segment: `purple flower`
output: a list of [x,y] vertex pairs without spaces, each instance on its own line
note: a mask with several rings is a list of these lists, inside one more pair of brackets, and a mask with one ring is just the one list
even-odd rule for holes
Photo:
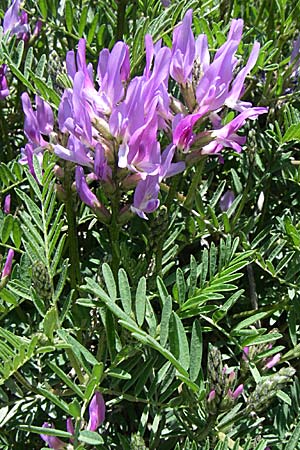
[[86,181],[84,173],[83,168],[77,165],[75,174],[76,188],[79,196],[82,201],[93,209],[94,208],[98,207],[98,208],[102,207],[98,199],[94,193],[90,190]]
[[10,7],[9,7],[4,16],[3,25],[3,29],[4,33],[11,32],[11,34],[16,34],[19,39],[28,40],[28,34],[29,30],[27,13],[23,10],[19,15],[20,5],[20,0],[13,0]]
[[[51,449],[58,450],[66,448],[66,444],[57,437],[44,434],[41,434],[40,436],[48,445]],[[45,422],[42,426],[45,428],[54,428],[53,425],[52,425],[47,422]]]
[[252,50],[248,60],[244,68],[239,72],[234,80],[230,91],[225,101],[225,105],[229,107],[238,111],[243,111],[244,109],[252,106],[251,102],[244,102],[239,100],[243,93],[244,89],[244,85],[245,79],[248,74],[255,65],[259,54],[260,46],[259,42],[255,42]]
[[13,0],[10,7],[7,10],[4,16],[3,25],[3,29],[4,33],[7,33],[8,31],[12,31],[19,20],[20,0]]
[[246,137],[237,135],[236,131],[240,128],[246,123],[246,119],[255,119],[261,114],[265,114],[268,110],[268,108],[262,107],[254,107],[246,109],[231,121],[221,128],[213,131],[211,135],[215,139],[207,145],[203,147],[201,154],[214,154],[219,153],[225,147],[229,147],[234,149],[235,151],[240,152],[242,148],[241,146],[246,143]]
[[2,271],[1,278],[2,279],[9,276],[11,273],[12,267],[12,263],[14,256],[14,250],[10,249],[9,249],[5,264]]
[[43,25],[43,22],[41,20],[37,20],[33,33],[33,36],[37,37],[39,35]]
[[228,390],[228,394],[229,396],[232,400],[236,400],[242,393],[244,389],[243,384],[240,384],[232,393],[231,389]]
[[4,64],[0,66],[0,100],[2,100],[6,98],[9,95],[9,91],[6,76],[7,66]]
[[68,140],[67,148],[59,144],[54,145],[54,151],[56,155],[63,159],[85,166],[92,168],[93,166],[93,161],[89,155],[89,151],[87,147],[78,139],[75,136],[71,135]]
[[5,214],[9,214],[10,213],[11,199],[11,194],[9,194],[5,196],[4,202],[4,206],[3,210]]
[[213,388],[209,393],[207,401],[209,402],[207,403],[211,403],[215,398],[216,396],[216,392]]
[[[87,430],[95,432],[103,422],[105,418],[105,403],[102,395],[100,392],[96,391],[90,403],[89,408],[89,422],[86,428]],[[47,435],[41,434],[41,438],[49,445],[49,447],[55,450],[58,450],[66,448],[67,444],[62,441],[56,437]],[[66,425],[67,430],[71,435],[75,435],[75,430],[71,418],[67,418]],[[42,426],[45,428],[55,428],[46,421]],[[72,438],[70,438],[70,442],[74,442]]]
[[300,35],[293,43],[293,47],[290,60],[290,64],[294,65],[293,66],[292,78],[293,77],[297,77],[300,63],[300,57],[299,53],[300,49]]
[[174,29],[173,36],[172,53],[170,69],[170,74],[174,80],[181,84],[185,84],[190,78],[193,67],[195,56],[195,39],[191,28],[193,11],[191,9],[187,11],[181,24],[180,24]]
[[154,176],[147,176],[146,180],[141,180],[138,184],[135,190],[133,206],[131,206],[132,211],[136,213],[140,217],[148,221],[148,219],[145,213],[150,213],[154,211],[158,208],[159,204],[158,194],[159,192],[158,175]]
[[270,369],[272,368],[280,361],[281,355],[282,354],[278,353],[273,356],[274,357],[269,358],[264,366],[264,369]]
[[21,96],[23,109],[25,116],[24,127],[24,131],[29,141],[35,146],[39,146],[43,147],[47,146],[47,142],[44,139],[42,135],[49,135],[53,129],[54,119],[52,110],[48,103],[47,103],[38,96],[35,97],[36,103],[36,111],[33,111],[30,99],[27,93],[25,91]]
[[96,431],[103,422],[105,418],[105,403],[103,397],[101,393],[97,391],[94,395],[90,403],[89,408],[89,421],[87,426],[87,430],[94,431]]
[[220,201],[219,205],[222,212],[223,210],[223,212],[227,211],[232,204],[235,198],[235,197],[234,193],[230,190],[227,190],[221,198]]

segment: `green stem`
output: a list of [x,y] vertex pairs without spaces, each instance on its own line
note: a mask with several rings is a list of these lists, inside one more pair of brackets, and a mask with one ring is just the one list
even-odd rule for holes
[[210,415],[205,427],[200,433],[197,437],[198,442],[199,441],[201,441],[205,440],[214,426],[216,421],[217,417],[216,415]]
[[111,223],[107,226],[109,226],[109,231],[111,247],[112,257],[112,270],[115,280],[117,280],[118,272],[120,264],[120,245],[119,241],[120,233],[120,226],[118,223],[120,196],[119,190],[117,185],[114,195],[112,199],[112,210]]
[[240,202],[236,213],[232,221],[232,229],[233,229],[243,210],[247,201],[247,199],[251,184],[251,166],[250,169],[247,181],[242,197],[241,202]]
[[65,203],[68,227],[68,240],[70,263],[70,277],[71,289],[74,289],[76,297],[77,287],[77,283],[80,283],[81,276],[80,275],[80,263],[77,232],[76,223],[76,218],[74,214],[73,194],[71,189],[73,177],[73,169],[69,163],[65,163],[65,178],[64,187],[66,195],[66,199]]
[[189,209],[192,208],[194,201],[195,194],[199,185],[200,185],[202,178],[202,174],[206,160],[206,157],[202,157],[199,161],[196,166],[196,172],[194,175],[190,186],[183,206]]
[[127,0],[118,0],[117,5],[118,3],[117,18],[116,37],[116,41],[118,41],[123,39],[125,24],[125,16],[126,6]]

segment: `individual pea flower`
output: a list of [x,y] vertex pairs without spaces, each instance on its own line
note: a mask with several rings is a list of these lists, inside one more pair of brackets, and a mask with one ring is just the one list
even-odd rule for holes
[[[89,405],[89,421],[86,430],[94,432],[97,430],[104,421],[106,408],[104,398],[100,392],[96,391]],[[49,448],[56,450],[68,448],[68,444],[62,441],[55,436],[51,436],[46,434],[41,434],[40,437],[48,444]],[[67,431],[72,435],[74,435],[75,431],[71,418],[68,418],[66,424]],[[54,428],[54,426],[46,422],[42,426],[45,428]],[[70,438],[70,442],[72,443],[74,439]]]
[[7,194],[9,195],[6,195],[4,201],[4,205],[3,210],[5,214],[9,214],[10,213],[11,199],[11,194]]
[[290,59],[290,65],[294,66],[293,67],[293,71],[291,75],[292,77],[297,78],[299,73],[300,59],[300,35],[293,43],[293,47]]
[[280,361],[281,355],[280,353],[276,353],[275,355],[267,359],[267,361],[264,366],[264,368],[265,370],[273,368],[276,364]]
[[220,200],[220,201],[219,205],[222,212],[226,212],[229,209],[233,202],[235,198],[233,191],[229,190],[227,190],[223,195]]
[[244,389],[244,388],[243,384],[240,384],[233,392],[230,388],[228,391],[228,395],[232,400],[236,400],[242,393]]
[[[66,444],[58,438],[58,437],[45,434],[41,434],[40,437],[48,444],[49,448],[56,450],[58,450],[66,448]],[[52,425],[47,422],[46,422],[41,426],[44,428],[54,428],[53,425]]]
[[148,219],[145,213],[150,213],[154,211],[158,208],[159,204],[158,194],[159,192],[158,175],[154,176],[147,176],[146,180],[141,180],[138,184],[135,190],[134,197],[134,201],[133,205],[130,209],[134,212],[140,217],[148,221]]
[[3,268],[1,276],[1,280],[6,278],[7,277],[11,274],[12,267],[12,263],[14,256],[14,251],[13,249],[9,249],[6,261]]
[[11,35],[14,34],[20,39],[27,40],[29,31],[28,21],[28,17],[25,11],[20,12],[20,0],[13,0],[10,6],[6,12],[4,16],[3,25],[3,30],[5,34],[10,31]]
[[105,417],[105,413],[106,409],[104,399],[101,393],[97,391],[94,395],[90,403],[89,408],[89,421],[87,426],[87,430],[92,431],[96,431],[99,427],[104,421]]
[[9,94],[8,84],[7,81],[6,76],[7,66],[4,64],[0,66],[0,100],[4,100]]

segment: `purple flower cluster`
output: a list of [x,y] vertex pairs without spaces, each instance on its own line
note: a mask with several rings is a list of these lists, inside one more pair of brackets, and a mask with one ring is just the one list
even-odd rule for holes
[[[16,35],[18,39],[21,39],[25,41],[28,41],[30,37],[30,29],[28,21],[28,14],[24,10],[20,11],[21,0],[13,0],[10,6],[6,12],[4,16],[3,23],[3,29],[4,33],[10,32],[11,35]],[[37,36],[40,32],[42,25],[42,21],[38,20],[35,25],[33,36]]]
[[[119,198],[128,198],[128,194],[134,190],[131,210],[144,219],[159,206],[159,186],[162,180],[184,171],[186,167],[205,155],[219,154],[225,146],[240,152],[246,138],[236,133],[248,120],[267,112],[267,108],[253,107],[251,103],[242,101],[245,78],[255,64],[259,53],[259,44],[255,43],[245,66],[237,73],[238,59],[234,56],[242,37],[243,20],[233,20],[230,29],[227,40],[217,51],[211,62],[206,35],[201,35],[195,40],[192,30],[192,10],[188,10],[181,24],[174,29],[172,49],[161,45],[161,41],[155,44],[149,34],[145,38],[146,62],[143,74],[130,79],[129,47],[123,42],[117,42],[111,50],[103,49],[100,53],[95,77],[92,65],[86,63],[86,44],[84,38],[79,41],[77,53],[72,50],[67,53],[66,66],[72,85],[63,94],[58,112],[58,126],[62,140],[57,139],[52,149],[59,158],[70,161],[76,165],[76,187],[81,200],[96,212],[109,216],[109,211],[104,211],[97,197],[90,189],[87,178],[98,181],[109,196],[118,192]],[[32,109],[28,95],[23,93],[22,99],[25,116],[25,133],[29,141],[23,152],[23,160],[31,164],[33,152],[39,155],[48,144],[44,139],[53,129],[53,118],[48,105],[36,96],[36,112]],[[183,101],[174,98],[168,90],[170,76],[180,85]],[[236,110],[238,114],[230,123],[222,125],[222,111],[223,107]],[[198,131],[200,124],[202,130],[206,124],[206,131]]]
[[[87,425],[86,430],[95,432],[104,421],[105,417],[105,403],[103,397],[101,393],[97,391],[93,397],[90,403],[89,408],[89,421]],[[50,449],[58,450],[66,448],[67,444],[55,436],[44,434],[40,434],[41,438],[48,444]],[[75,431],[71,418],[68,418],[66,427],[68,432],[74,436]],[[47,422],[46,421],[43,425],[44,428],[53,428],[53,425]]]

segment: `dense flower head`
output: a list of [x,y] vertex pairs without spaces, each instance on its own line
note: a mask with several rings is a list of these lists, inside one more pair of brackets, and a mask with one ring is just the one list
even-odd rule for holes
[[[259,115],[267,112],[267,108],[253,107],[251,103],[242,101],[245,78],[256,63],[260,44],[255,43],[245,66],[238,72],[238,59],[235,55],[242,37],[243,23],[241,19],[233,20],[226,41],[210,59],[206,35],[200,35],[195,39],[192,29],[192,10],[188,10],[183,20],[174,30],[172,49],[162,46],[160,42],[154,44],[150,34],[145,37],[146,62],[143,74],[130,79],[129,47],[123,42],[116,42],[111,50],[103,49],[100,53],[96,70],[86,60],[86,44],[84,39],[80,39],[77,51],[72,50],[67,53],[66,68],[73,87],[64,90],[58,112],[58,125],[60,133],[65,135],[63,140],[56,139],[56,143],[51,148],[59,158],[72,162],[76,165],[76,186],[81,200],[93,209],[100,211],[102,206],[90,187],[86,177],[97,181],[105,190],[108,185],[111,193],[118,191],[127,200],[132,198],[131,211],[143,218],[158,208],[160,184],[164,179],[184,171],[187,164],[207,155],[219,155],[225,146],[240,152],[247,138],[236,134],[247,121],[256,119]],[[27,94],[23,94],[22,99],[25,116],[25,133],[29,141],[23,152],[23,161],[27,160],[29,165],[33,153],[40,154],[49,142],[44,138],[52,132],[54,123],[50,107],[37,96],[36,101],[36,111],[32,107]],[[168,90],[170,76],[180,85],[183,101],[174,99]],[[224,125],[223,120],[229,107],[237,112],[236,117]],[[170,141],[162,140],[161,136],[167,137]]]

